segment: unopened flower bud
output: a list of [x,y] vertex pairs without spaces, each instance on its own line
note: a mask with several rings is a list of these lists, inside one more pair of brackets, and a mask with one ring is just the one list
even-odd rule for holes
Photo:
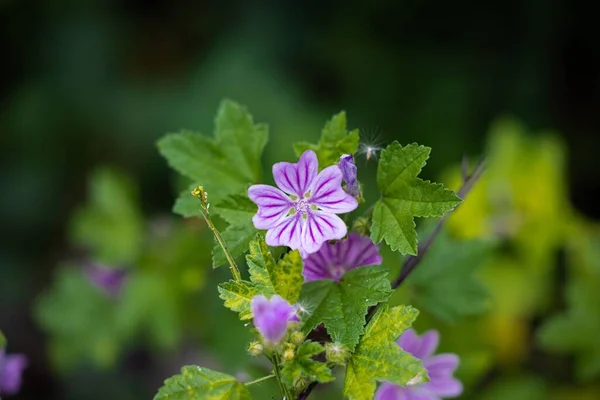
[[248,353],[253,356],[258,356],[262,354],[263,350],[264,349],[262,344],[256,341],[252,342],[251,342],[248,347]]
[[302,332],[298,331],[292,334],[290,338],[291,342],[296,345],[299,345],[304,342],[305,338],[305,336]]
[[327,361],[332,362],[339,365],[345,364],[349,354],[347,347],[342,344],[338,343],[327,343],[325,346],[326,357]]
[[370,222],[369,218],[363,217],[359,217],[355,219],[353,226],[353,230],[355,231],[361,235],[365,236],[369,236],[370,230]]
[[295,353],[293,348],[289,348],[288,346],[288,348],[284,350],[282,355],[281,356],[283,359],[283,361],[291,361],[293,360],[296,353]]
[[196,188],[194,188],[191,192],[192,195],[197,198],[201,201],[203,206],[206,206],[208,202],[208,195],[206,191],[204,190],[203,186],[199,186]]

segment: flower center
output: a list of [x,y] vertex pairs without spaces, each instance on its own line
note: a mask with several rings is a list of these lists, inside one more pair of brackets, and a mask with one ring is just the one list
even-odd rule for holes
[[295,207],[297,212],[304,214],[307,214],[310,207],[310,203],[306,200],[305,199],[301,199],[296,203]]
[[338,281],[339,281],[346,271],[347,267],[343,265],[330,265],[329,268],[330,275],[333,280]]

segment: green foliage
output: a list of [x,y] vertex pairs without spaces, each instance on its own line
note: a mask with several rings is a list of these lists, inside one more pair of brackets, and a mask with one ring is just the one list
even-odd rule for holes
[[1,330],[0,331],[0,350],[6,347],[7,342],[6,338]]
[[[268,139],[268,127],[263,124],[255,124],[252,117],[245,108],[231,101],[226,100],[221,103],[216,116],[214,138],[212,138],[188,131],[167,135],[158,141],[159,152],[165,157],[172,168],[193,181],[193,186],[203,185],[209,196],[209,201],[217,203],[229,195],[244,192],[250,184],[258,182],[262,179],[262,170],[260,161],[263,149]],[[179,195],[174,211],[185,216],[199,215],[198,208],[188,190]]]
[[377,183],[382,196],[377,202],[374,209],[371,230],[371,237],[377,244],[384,239],[391,249],[406,254],[417,255],[417,234],[415,228],[414,217],[439,217],[456,207],[461,201],[452,190],[445,189],[443,185],[422,180],[417,177],[428,159],[431,148],[412,144],[402,147],[398,142],[394,142],[382,151],[378,166]]
[[154,398],[154,400],[250,400],[251,396],[246,387],[232,376],[205,368],[194,366],[185,366],[181,368],[181,373],[165,380],[164,384]]
[[[256,230],[252,222],[252,218],[257,210],[257,206],[245,195],[230,195],[210,209],[226,220],[229,225],[222,235],[230,253],[234,258],[242,255],[248,248],[251,241],[256,234]],[[213,267],[215,268],[226,263],[226,257],[221,247],[216,243],[213,252]]]
[[475,272],[488,260],[496,246],[494,241],[481,239],[465,240],[456,240],[451,238],[446,230],[442,230],[419,265],[412,273],[406,282],[411,286],[414,301],[420,308],[426,310],[441,321],[453,323],[458,321],[462,317],[481,313],[486,309],[489,292],[476,276]]
[[577,358],[577,375],[580,380],[590,380],[600,374],[600,341],[597,336],[600,331],[600,300],[599,281],[589,280],[578,280],[569,282],[566,295],[568,309],[565,313],[554,316],[545,323],[539,333],[539,339],[542,346],[546,349],[558,353],[575,354]]
[[277,263],[275,261],[266,244],[262,235],[257,234],[255,239],[250,244],[250,251],[246,258],[250,273],[250,281],[236,281],[232,280],[220,284],[218,289],[220,296],[225,302],[225,306],[239,313],[241,319],[252,319],[250,304],[252,297],[258,294],[262,294],[268,297],[278,294],[292,304],[298,300],[304,279],[302,273],[303,265],[302,260],[297,250],[289,252]]
[[322,383],[330,382],[335,379],[330,369],[325,363],[314,360],[314,356],[324,352],[324,347],[318,343],[310,341],[306,341],[296,349],[294,358],[290,361],[284,364],[282,371],[282,377],[285,384],[289,387],[303,387],[298,383],[316,381]]
[[348,132],[346,126],[346,115],[343,111],[333,116],[326,124],[322,131],[321,137],[317,145],[305,142],[295,143],[294,150],[298,157],[307,150],[314,150],[317,155],[320,169],[324,168],[331,165],[337,164],[342,154],[353,154],[357,151],[359,142],[359,133],[358,128]]
[[232,280],[222,283],[218,285],[219,297],[224,300],[224,306],[240,314],[240,320],[252,319],[251,307],[250,307],[252,298],[260,293],[253,283],[243,280],[239,281]]
[[352,349],[359,342],[359,338],[363,331],[365,323],[365,317],[369,307],[388,299],[391,293],[390,283],[387,277],[387,268],[379,266],[357,268],[345,274],[339,283],[331,280],[319,280],[306,283],[302,289],[300,303],[311,313],[303,321],[303,332],[307,333],[323,322],[334,342],[342,343]]
[[71,226],[71,234],[73,241],[77,244],[85,247],[93,254],[96,259],[109,265],[126,265],[134,260],[139,254],[143,229],[143,222],[142,217],[137,207],[137,197],[132,182],[125,176],[111,169],[104,168],[96,170],[92,175],[89,183],[88,204],[77,211],[73,218]]
[[344,386],[344,395],[351,400],[371,400],[374,395],[377,381],[388,381],[405,387],[409,382],[415,383],[427,381],[427,372],[419,360],[402,350],[395,342],[402,332],[409,328],[418,315],[418,311],[410,306],[399,306],[391,308],[384,304],[375,314],[367,326],[364,334],[347,364]]

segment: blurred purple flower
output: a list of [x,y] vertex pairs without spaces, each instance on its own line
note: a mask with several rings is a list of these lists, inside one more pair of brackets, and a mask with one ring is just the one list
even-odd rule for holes
[[16,354],[6,355],[4,350],[0,350],[0,396],[8,396],[16,394],[20,389],[22,382],[22,374],[28,363],[26,356],[21,354]]
[[352,196],[356,198],[360,195],[360,191],[357,178],[357,168],[354,161],[353,155],[349,155],[344,154],[340,158],[338,165],[342,173],[343,179],[346,185],[345,187],[345,191]]
[[90,283],[102,290],[112,297],[116,297],[120,292],[125,282],[126,276],[126,271],[123,269],[110,267],[97,263],[92,263],[84,267],[84,272]]
[[379,246],[375,245],[369,237],[360,235],[356,233],[350,233],[346,241],[339,241],[333,244],[327,243],[322,246],[319,251],[309,255],[304,261],[304,265],[303,274],[305,278],[305,282],[324,279],[332,279],[338,282],[346,272],[361,266],[378,265],[382,264],[382,258],[379,253]]
[[411,385],[403,387],[387,382],[381,384],[375,396],[375,400],[437,400],[459,396],[463,390],[461,382],[454,378],[453,374],[459,363],[459,357],[454,354],[445,354],[433,355],[439,343],[439,333],[434,330],[427,331],[420,338],[413,329],[409,329],[403,333],[397,342],[402,349],[421,360],[429,375],[430,381],[426,383]]
[[328,167],[318,173],[318,161],[314,150],[304,152],[297,163],[280,162],[273,165],[273,175],[278,188],[267,185],[254,185],[249,188],[248,195],[259,207],[257,214],[252,218],[256,229],[267,229],[266,244],[273,246],[287,246],[293,249],[299,249],[303,256],[316,252],[326,240],[342,239],[347,233],[346,224],[335,214],[353,211],[358,205],[357,201],[341,188],[342,173],[337,165]]
[[286,334],[289,322],[298,320],[296,314],[296,309],[284,299],[278,295],[274,295],[269,299],[262,295],[257,295],[252,300],[251,305],[253,316],[253,321],[255,326],[266,341],[276,345]]

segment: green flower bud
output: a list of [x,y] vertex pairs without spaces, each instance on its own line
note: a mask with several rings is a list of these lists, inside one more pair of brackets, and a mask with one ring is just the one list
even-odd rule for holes
[[325,346],[326,357],[327,361],[340,365],[346,364],[345,363],[350,354],[347,347],[342,344],[338,343],[327,343]]
[[257,356],[261,355],[264,349],[263,345],[260,343],[256,341],[249,343],[248,349],[248,353],[253,356]]
[[361,235],[366,236],[368,236],[370,232],[370,222],[369,218],[363,217],[357,217],[353,225],[353,230]]
[[295,357],[295,353],[293,348],[287,347],[283,352],[282,357],[284,361],[291,361]]
[[305,335],[302,332],[298,331],[296,332],[295,332],[291,335],[290,340],[293,344],[298,345],[302,344],[303,343],[305,339]]

